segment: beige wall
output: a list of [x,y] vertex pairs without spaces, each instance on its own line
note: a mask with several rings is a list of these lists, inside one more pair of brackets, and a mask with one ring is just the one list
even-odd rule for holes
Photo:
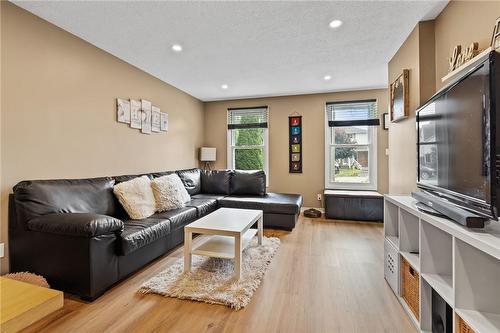
[[[0,79],[0,192],[2,188],[3,190],[3,183],[2,178],[3,180],[2,169],[2,128],[3,126],[2,117],[3,119],[1,102],[3,99],[3,87],[2,80]],[[7,238],[2,221],[2,216],[4,216],[2,199],[1,192],[0,193],[0,243],[4,242],[4,239]],[[7,261],[0,258],[0,274],[7,270]],[[3,7],[0,3],[0,42],[1,38],[3,29],[2,28]],[[3,62],[2,61],[2,53],[1,51],[2,47],[0,43],[0,78],[1,78],[3,74],[2,67]]]
[[[8,195],[13,185],[24,179],[87,177],[133,173],[192,167],[197,166],[197,148],[202,145],[203,133],[203,103],[187,94],[145,73],[107,53],[3,0],[1,6],[1,95],[1,207],[1,240],[7,242],[7,207]],[[146,135],[115,121],[115,97],[147,99],[169,113],[169,133]],[[1,271],[6,271],[7,263],[4,259]]]
[[495,20],[500,14],[500,1],[451,1],[438,17],[434,21],[422,22],[418,24],[391,60],[388,67],[389,82],[393,82],[404,68],[410,69],[410,118],[400,122],[391,124],[389,132],[389,194],[407,194],[416,189],[416,143],[415,110],[429,99],[436,90],[442,87],[441,77],[447,74],[448,66],[448,58],[456,45],[461,44],[464,48],[474,41],[480,42],[480,48],[485,48],[489,46],[491,36]]
[[415,163],[416,155],[415,148],[416,136],[414,116],[419,100],[419,59],[418,55],[419,47],[419,30],[417,26],[391,60],[388,66],[389,75],[388,82],[394,82],[398,76],[402,74],[403,69],[409,69],[409,106],[410,112],[409,119],[402,120],[397,123],[392,123],[389,127],[389,137],[388,141],[389,151],[389,193],[394,194],[399,194],[406,193],[414,189],[416,181],[415,170]]
[[404,69],[409,69],[409,117],[396,123],[391,123],[389,131],[389,194],[407,194],[416,189],[416,135],[415,110],[434,93],[434,25],[431,21],[419,23],[388,64],[388,82],[394,82]]
[[500,1],[451,1],[448,5],[435,20],[435,31],[436,47],[435,51],[436,69],[436,85],[437,89],[441,88],[443,84],[440,79],[448,73],[448,60],[454,47],[461,44],[463,48],[468,46],[473,42],[479,42],[480,49],[484,49],[490,46],[491,37],[496,18],[500,16]]
[[[304,196],[305,206],[314,207],[320,207],[315,195],[324,191],[325,149],[325,102],[337,101],[356,100],[375,98],[378,102],[379,113],[387,112],[387,89],[380,90],[358,91],[337,93],[290,96],[227,101],[205,103],[205,145],[217,148],[217,157],[216,168],[226,168],[227,114],[227,108],[269,105],[269,153],[270,157],[269,176],[269,190],[277,192],[300,193]],[[288,115],[294,112],[299,112],[303,117],[303,174],[290,174],[288,168]],[[378,190],[382,193],[386,193],[388,189],[387,157],[384,152],[387,147],[387,132],[378,126]]]

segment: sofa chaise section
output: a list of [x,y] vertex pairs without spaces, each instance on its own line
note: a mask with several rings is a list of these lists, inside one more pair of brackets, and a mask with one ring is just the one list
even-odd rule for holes
[[264,226],[269,227],[280,228],[288,230],[292,230],[295,226],[296,221],[300,212],[303,200],[301,195],[294,194],[268,193],[262,196],[252,196],[230,195],[219,200],[219,205],[220,207],[262,210],[264,214]]

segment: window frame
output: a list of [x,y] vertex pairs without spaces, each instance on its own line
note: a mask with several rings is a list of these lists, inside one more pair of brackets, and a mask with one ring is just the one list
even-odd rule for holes
[[[377,179],[378,168],[377,163],[378,147],[377,143],[378,129],[379,126],[368,126],[368,134],[369,144],[335,144],[334,139],[334,131],[335,127],[330,127],[328,123],[328,113],[327,104],[325,104],[324,116],[325,118],[325,189],[358,190],[377,190],[378,186]],[[332,158],[331,154],[332,148],[341,146],[342,147],[368,147],[368,170],[370,182],[366,183],[344,182],[335,182],[330,180],[330,167]],[[354,104],[357,101],[353,101]]]
[[[233,131],[236,129],[228,129],[228,120],[226,120],[227,135],[226,139],[227,155],[227,167],[230,169],[235,169],[235,153],[234,153],[236,149],[250,149],[263,148],[264,152],[264,165],[263,170],[266,175],[266,187],[270,186],[269,185],[269,122],[269,107],[267,107],[267,127],[262,127],[263,133],[263,141],[262,145],[258,145],[238,146],[233,145]],[[230,109],[249,109],[260,108],[258,107],[244,107],[240,108],[230,108],[225,112],[228,113]],[[225,119],[228,119],[227,115]]]

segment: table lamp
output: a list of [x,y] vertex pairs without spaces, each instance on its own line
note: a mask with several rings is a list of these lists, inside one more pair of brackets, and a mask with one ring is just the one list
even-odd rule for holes
[[210,147],[201,147],[200,150],[200,161],[203,162],[203,166],[205,170],[211,170],[211,162],[217,161],[216,160],[216,148]]

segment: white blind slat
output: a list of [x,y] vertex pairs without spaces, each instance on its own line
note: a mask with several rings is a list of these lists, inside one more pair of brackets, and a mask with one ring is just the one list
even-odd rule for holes
[[234,108],[228,109],[228,129],[247,128],[267,128],[268,118],[268,107],[256,107],[254,108]]
[[326,110],[328,118],[329,127],[340,126],[347,126],[366,125],[368,126],[379,125],[379,121],[377,109],[377,104],[375,100],[371,100],[367,101],[339,102],[331,103],[327,103]]

